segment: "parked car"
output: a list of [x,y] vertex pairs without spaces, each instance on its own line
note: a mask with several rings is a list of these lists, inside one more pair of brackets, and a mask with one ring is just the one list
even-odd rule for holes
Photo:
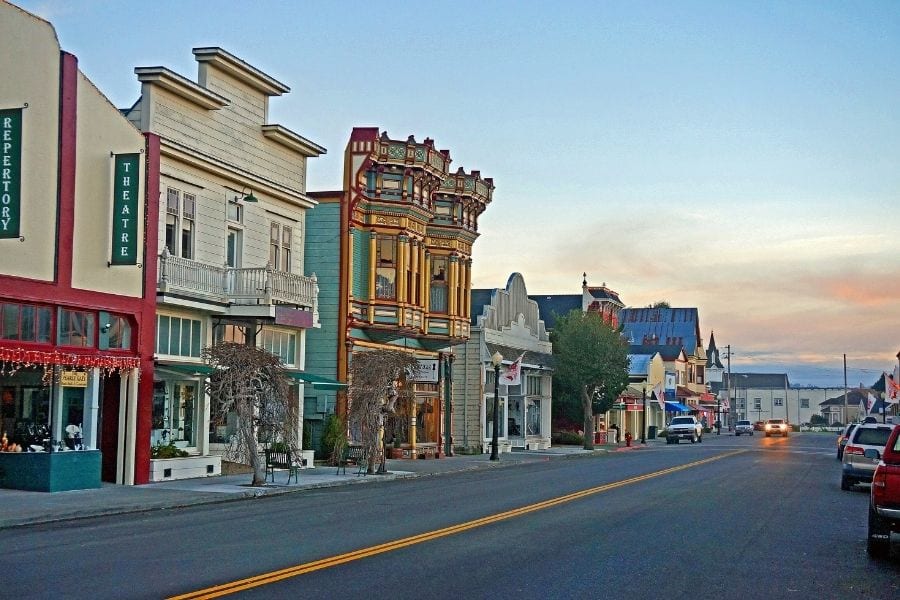
[[752,436],[754,433],[754,427],[749,420],[738,420],[735,425],[734,431],[736,436],[740,436],[742,434],[748,434]]
[[702,424],[693,416],[679,416],[673,418],[666,429],[666,438],[667,444],[677,443],[682,439],[689,439],[691,443],[702,442],[702,432],[703,434]]
[[772,435],[779,435],[787,437],[790,429],[789,424],[783,419],[768,419],[765,423],[764,429],[766,438]]
[[765,422],[763,421],[756,421],[753,426],[754,430],[757,431],[762,431],[764,430]]
[[888,557],[890,550],[890,532],[900,533],[900,425],[896,425],[893,429],[882,451],[871,449],[865,451],[864,455],[873,460],[880,460],[873,475],[868,516],[867,550],[870,555],[877,558]]
[[863,423],[856,426],[852,431],[843,452],[842,462],[841,489],[848,490],[857,483],[866,482],[871,482],[878,460],[865,455],[866,450],[873,449],[882,452],[894,426],[886,424],[867,424]]
[[845,447],[850,434],[855,426],[856,428],[857,423],[850,423],[845,426],[843,430],[839,434],[837,440],[837,459],[841,460],[843,456],[844,448]]

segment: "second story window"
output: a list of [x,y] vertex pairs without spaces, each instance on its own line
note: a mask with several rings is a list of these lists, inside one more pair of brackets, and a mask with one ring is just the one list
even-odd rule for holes
[[74,311],[60,308],[58,315],[58,344],[61,346],[90,347],[94,347],[94,337],[95,317],[93,313],[78,311]]
[[376,239],[376,297],[384,299],[392,299],[396,298],[397,255],[397,247],[395,236],[379,235]]
[[272,268],[278,271],[291,272],[292,268],[291,260],[292,248],[292,227],[288,225],[272,221],[270,228],[270,256],[269,258]]
[[171,255],[189,259],[193,258],[193,245],[194,241],[196,197],[192,194],[186,193],[182,194],[179,190],[169,187],[167,191],[166,208],[165,241],[166,247]]
[[0,339],[7,340],[16,340],[25,342],[46,343],[51,342],[51,309],[47,307],[12,303],[1,303],[0,308]]

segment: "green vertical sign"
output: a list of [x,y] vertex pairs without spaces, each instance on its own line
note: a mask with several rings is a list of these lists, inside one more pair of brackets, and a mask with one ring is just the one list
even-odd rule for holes
[[21,186],[22,140],[22,108],[0,110],[0,238],[18,238],[20,234]]
[[137,242],[139,217],[138,212],[139,178],[139,154],[120,154],[115,156],[112,243],[111,265],[137,265],[137,256],[138,246]]

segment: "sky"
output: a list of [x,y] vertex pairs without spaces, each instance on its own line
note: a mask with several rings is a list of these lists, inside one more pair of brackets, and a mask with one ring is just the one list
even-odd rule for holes
[[473,285],[477,288],[503,287],[512,272],[521,272],[530,294],[579,294],[584,272],[590,285],[607,284],[632,308],[665,300],[675,307],[698,307],[703,340],[714,330],[718,346],[732,346],[732,371],[787,373],[792,384],[843,387],[845,354],[848,385],[871,384],[898,362],[900,327],[900,1],[866,1],[524,1],[203,1],[17,0],[13,3],[52,22],[63,49],[78,56],[80,69],[120,108],[131,106],[141,93],[133,68],[160,65],[195,80],[194,47],[219,46],[289,86],[291,93],[270,99],[270,119],[327,148],[327,155],[309,161],[308,191],[341,189],[344,150],[353,126],[378,127],[396,139],[429,137],[452,155],[452,169],[478,170],[496,184],[493,200],[479,220],[480,237],[473,250]]

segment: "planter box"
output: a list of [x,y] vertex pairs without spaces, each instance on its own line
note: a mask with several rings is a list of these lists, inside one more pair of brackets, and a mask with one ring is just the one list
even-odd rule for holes
[[97,450],[80,451],[17,453],[0,452],[0,487],[14,489],[33,491],[52,492],[82,489],[93,489],[101,487],[101,452]]
[[153,482],[183,479],[198,478],[221,475],[221,456],[190,456],[188,457],[164,459],[150,459],[150,481]]

